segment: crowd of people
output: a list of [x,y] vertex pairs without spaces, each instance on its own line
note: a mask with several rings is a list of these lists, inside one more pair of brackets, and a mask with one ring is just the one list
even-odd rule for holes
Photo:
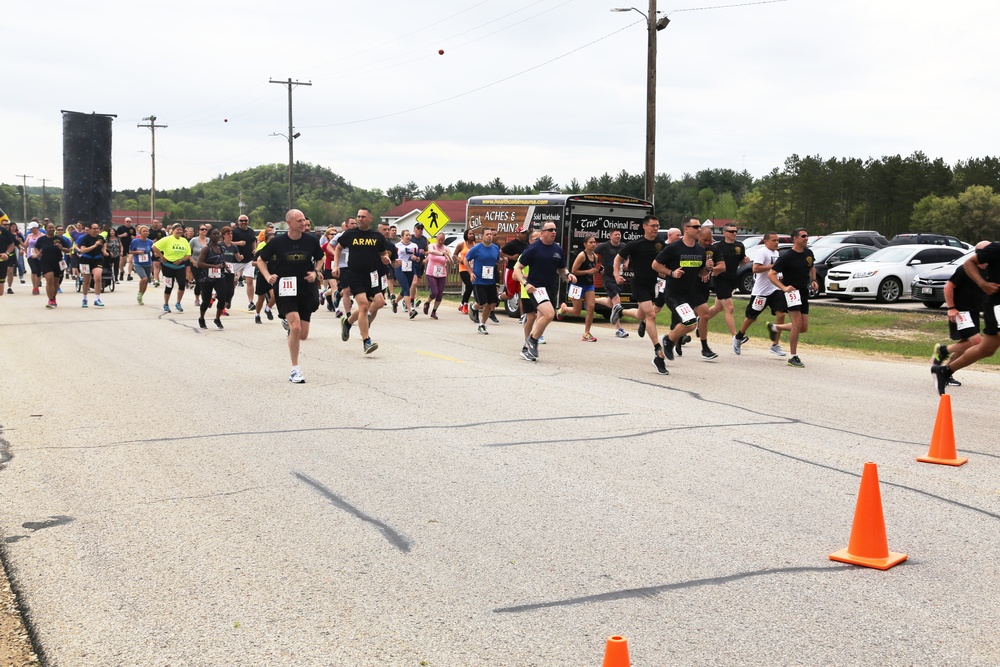
[[[449,267],[456,267],[463,283],[459,312],[468,315],[481,335],[489,335],[488,323],[499,323],[494,311],[501,302],[518,293],[523,331],[520,356],[527,361],[537,362],[547,325],[568,315],[584,317],[582,342],[597,342],[591,326],[597,304],[609,309],[617,339],[630,336],[620,324],[626,315],[638,321],[637,334],[651,341],[655,371],[667,376],[666,363],[684,354],[684,346],[697,336],[704,361],[719,358],[708,344],[708,321],[722,313],[731,336],[733,354],[740,355],[751,327],[768,308],[775,320],[766,323],[771,354],[786,358],[779,339],[787,332],[790,351],[787,366],[804,368],[798,353],[799,336],[809,330],[809,293],[817,287],[813,255],[805,228],[792,231],[792,248],[779,255],[777,233],[767,232],[751,258],[730,224],[723,227],[721,241],[693,215],[661,239],[659,219],[649,214],[642,221],[642,236],[625,244],[617,230],[601,245],[593,234],[584,237],[582,250],[570,259],[556,241],[557,225],[549,221],[530,233],[524,228],[500,248],[493,229],[484,229],[478,241],[470,229],[452,252],[445,244],[443,234],[428,239],[420,222],[399,235],[393,225],[375,223],[370,209],[360,208],[356,217],[316,235],[302,212],[292,209],[286,216],[287,234],[277,234],[271,222],[258,235],[241,214],[235,227],[163,227],[159,219],[135,228],[129,219],[119,226],[78,223],[66,230],[47,219],[30,221],[23,236],[15,224],[0,229],[0,268],[6,268],[7,294],[12,294],[14,277],[30,276],[33,296],[45,286],[46,308],[56,308],[64,279],[72,280],[82,295],[82,306],[105,307],[100,297],[107,282],[138,280],[136,301],[141,306],[149,285],[163,288],[163,312],[184,313],[183,295],[192,288],[200,327],[205,329],[208,312],[214,305],[214,327],[221,329],[240,287],[244,288],[256,325],[277,315],[286,331],[293,384],[306,381],[299,362],[300,343],[308,338],[312,315],[324,305],[340,319],[342,341],[349,341],[353,327],[358,327],[364,355],[378,350],[371,328],[379,312],[387,306],[413,320],[420,312],[419,287],[425,283],[429,292],[421,313],[437,320]],[[948,282],[945,293],[952,344],[935,344],[932,367],[939,393],[959,384],[953,373],[1000,350],[1000,244],[983,242]],[[754,285],[739,328],[733,302],[738,266],[752,262]],[[633,308],[624,309],[620,298],[629,272]],[[656,316],[667,306],[672,321],[660,336]],[[557,303],[560,280],[567,282],[567,302]],[[604,294],[598,297],[596,277],[601,276]],[[715,303],[709,308],[710,290],[716,293]]]

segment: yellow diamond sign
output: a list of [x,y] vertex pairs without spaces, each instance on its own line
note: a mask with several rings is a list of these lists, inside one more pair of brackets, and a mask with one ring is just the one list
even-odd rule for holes
[[436,203],[432,202],[416,217],[416,221],[422,223],[429,237],[434,238],[451,220]]

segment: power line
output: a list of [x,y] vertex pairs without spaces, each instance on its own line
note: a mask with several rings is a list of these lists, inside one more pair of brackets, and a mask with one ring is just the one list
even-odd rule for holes
[[771,4],[789,1],[787,0],[756,0],[756,1],[734,4],[710,6],[677,9],[670,12],[670,14],[681,12],[710,10],[717,9],[740,7],[755,5]]
[[634,22],[574,49],[533,66],[492,82],[449,97],[425,104],[395,112],[367,118],[343,122],[309,126],[303,126],[303,129],[307,129],[342,126],[367,122],[392,117],[419,110],[454,100],[483,90],[507,81],[552,63],[598,43],[635,25],[647,23],[643,20]]

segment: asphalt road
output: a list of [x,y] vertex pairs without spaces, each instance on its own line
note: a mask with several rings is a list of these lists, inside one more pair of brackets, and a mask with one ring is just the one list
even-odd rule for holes
[[[599,326],[597,343],[581,343],[579,323],[554,323],[536,364],[519,359],[520,329],[506,317],[484,337],[450,306],[439,321],[381,314],[373,327],[379,351],[364,357],[357,337],[344,344],[333,316],[322,310],[302,351],[306,385],[290,385],[284,333],[276,321],[257,326],[245,312],[226,318],[226,331],[198,331],[193,313],[163,315],[152,293],[142,308],[124,285],[103,310],[82,310],[71,293],[54,312],[22,294],[0,298],[0,334],[6,390],[0,416],[8,459],[0,472],[0,522],[8,561],[47,665],[280,665],[599,666],[607,635],[627,636],[633,665],[997,665],[1000,661],[997,537],[1000,520],[1000,456],[995,417],[1000,374],[966,370],[952,396],[958,448],[971,462],[960,468],[919,464],[914,457],[926,453],[939,401],[926,365],[848,358],[801,347],[805,369],[793,369],[768,353],[760,325],[740,358],[718,341],[719,361],[705,364],[690,353],[669,365],[671,376],[656,375],[647,338],[616,339]],[[830,562],[827,555],[848,545],[862,467],[868,460],[878,462],[889,547],[909,554],[909,561],[884,572]]]

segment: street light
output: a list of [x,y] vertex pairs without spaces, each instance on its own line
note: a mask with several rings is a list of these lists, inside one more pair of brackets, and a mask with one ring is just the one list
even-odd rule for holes
[[635,11],[646,19],[648,35],[647,70],[647,105],[646,128],[645,181],[645,199],[653,203],[654,193],[655,167],[656,83],[657,32],[667,27],[670,21],[665,15],[657,20],[656,0],[649,0],[649,10],[647,14],[634,7],[623,7],[611,8],[611,12],[624,12]]

